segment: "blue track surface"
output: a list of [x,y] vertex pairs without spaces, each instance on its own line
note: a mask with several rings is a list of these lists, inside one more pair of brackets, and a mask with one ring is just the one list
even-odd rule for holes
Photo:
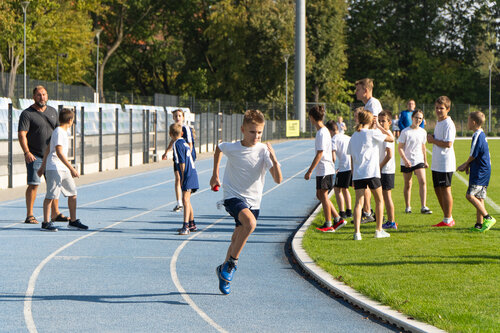
[[[288,238],[317,203],[314,180],[307,182],[302,178],[314,155],[313,141],[289,141],[274,146],[282,166],[284,182],[277,186],[268,174],[258,225],[242,253],[232,286],[232,295],[224,296],[219,293],[215,268],[224,259],[235,222],[222,210],[216,210],[216,202],[222,198],[222,193],[214,193],[208,189],[213,163],[211,159],[197,161],[201,189],[191,197],[196,220],[201,231],[186,237],[177,235],[176,230],[181,226],[182,214],[170,212],[175,204],[172,167],[78,187],[78,217],[92,229],[86,232],[61,229],[56,233],[39,232],[39,226],[16,224],[25,214],[24,199],[0,203],[0,332],[89,332],[159,332],[185,330],[191,332],[316,332],[391,331],[395,329],[376,322],[329,295],[299,274],[290,264],[285,247]],[[35,210],[40,216],[42,200],[36,200]],[[61,208],[66,206],[62,197]]]

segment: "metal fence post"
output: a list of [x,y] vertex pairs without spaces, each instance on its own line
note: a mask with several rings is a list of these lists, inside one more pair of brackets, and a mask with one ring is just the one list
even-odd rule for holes
[[200,133],[198,134],[199,138],[199,154],[203,153],[202,152],[202,137],[201,132],[203,127],[202,114],[201,112],[200,114],[199,129]]
[[206,117],[206,152],[210,151],[209,150],[208,148],[209,142],[209,129],[210,125],[209,118],[210,111],[210,107],[208,104],[208,107]]
[[85,152],[85,131],[84,122],[85,124],[84,115],[84,108],[82,105],[81,110],[80,123],[81,121],[80,127],[81,125],[80,133],[80,137],[81,141],[80,146],[80,174],[82,175],[86,174],[84,172]]
[[115,169],[118,169],[119,167],[119,142],[119,109],[117,108],[115,108]]
[[129,120],[129,166],[133,166],[133,111],[134,110],[130,109]]
[[8,106],[8,188],[12,188],[13,186],[13,132],[12,128],[13,124],[13,112],[12,103],[9,103]]
[[101,107],[99,109],[99,172],[102,172],[103,166],[103,120],[102,122],[103,114],[102,116],[103,111]]
[[165,151],[167,150],[169,138],[169,131],[168,116],[168,112],[166,108],[167,107],[164,107],[165,117]]

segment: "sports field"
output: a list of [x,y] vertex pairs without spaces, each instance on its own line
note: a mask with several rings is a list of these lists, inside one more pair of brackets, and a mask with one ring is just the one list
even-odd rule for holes
[[[454,176],[452,186],[454,201],[453,214],[456,224],[454,228],[432,228],[431,225],[440,222],[443,216],[433,189],[431,171],[427,169],[427,205],[434,212],[431,216],[419,214],[418,181],[413,177],[412,200],[413,214],[404,214],[403,177],[399,170],[399,156],[396,151],[396,187],[393,191],[393,198],[396,210],[396,221],[399,225],[399,230],[389,231],[392,237],[385,239],[373,239],[375,223],[361,225],[362,241],[353,241],[353,225],[349,223],[336,233],[320,233],[314,229],[324,221],[321,213],[307,232],[303,244],[307,252],[319,265],[333,276],[365,294],[410,316],[451,332],[496,332],[500,326],[499,312],[500,306],[500,257],[498,247],[500,243],[499,223],[486,233],[470,232],[475,222],[476,209],[465,199],[468,177],[465,173]],[[489,140],[492,163],[492,176],[487,196],[495,203],[487,206],[488,212],[499,220],[500,191],[498,185],[500,178],[500,156],[493,153],[500,149],[500,140]],[[470,149],[470,140],[456,140],[455,147],[457,166],[467,159]],[[432,152],[432,146],[428,144],[428,150]],[[432,157],[428,154],[429,163]]]

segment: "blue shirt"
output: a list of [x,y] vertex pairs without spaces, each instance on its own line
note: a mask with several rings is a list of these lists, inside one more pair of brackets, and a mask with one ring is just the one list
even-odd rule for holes
[[491,172],[490,154],[486,136],[482,129],[478,129],[473,135],[472,138],[470,156],[474,157],[474,159],[470,165],[469,185],[473,185],[488,186],[490,178]]
[[194,138],[192,131],[192,128],[186,125],[183,125],[182,130],[182,136],[184,140],[188,143],[191,143],[193,148],[192,151],[193,161],[197,160],[196,159],[196,154]]
[[173,146],[173,160],[177,167],[180,173],[181,170],[180,164],[184,164],[184,172],[181,176],[181,187],[182,191],[198,189],[199,187],[198,178],[197,173],[192,155],[189,146],[184,139],[181,138],[176,140]]
[[[399,120],[398,124],[400,131],[412,125],[412,117],[413,111],[405,110],[401,112],[399,116]],[[424,119],[420,125],[421,128],[424,128],[425,124],[425,120]]]

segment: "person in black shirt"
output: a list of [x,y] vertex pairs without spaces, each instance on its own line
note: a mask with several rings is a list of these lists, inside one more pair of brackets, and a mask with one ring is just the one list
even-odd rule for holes
[[[40,178],[37,174],[38,169],[42,164],[44,153],[49,143],[53,131],[58,124],[58,114],[55,109],[47,105],[48,97],[46,89],[42,86],[37,86],[33,91],[33,98],[35,103],[21,113],[19,120],[18,133],[18,139],[24,154],[27,170],[27,180],[26,201],[27,215],[25,223],[35,224],[39,223],[34,216],[33,211],[34,202],[36,198],[37,190],[40,183]],[[54,200],[52,208],[52,221],[68,222],[68,218],[60,213],[58,206],[58,200]]]

